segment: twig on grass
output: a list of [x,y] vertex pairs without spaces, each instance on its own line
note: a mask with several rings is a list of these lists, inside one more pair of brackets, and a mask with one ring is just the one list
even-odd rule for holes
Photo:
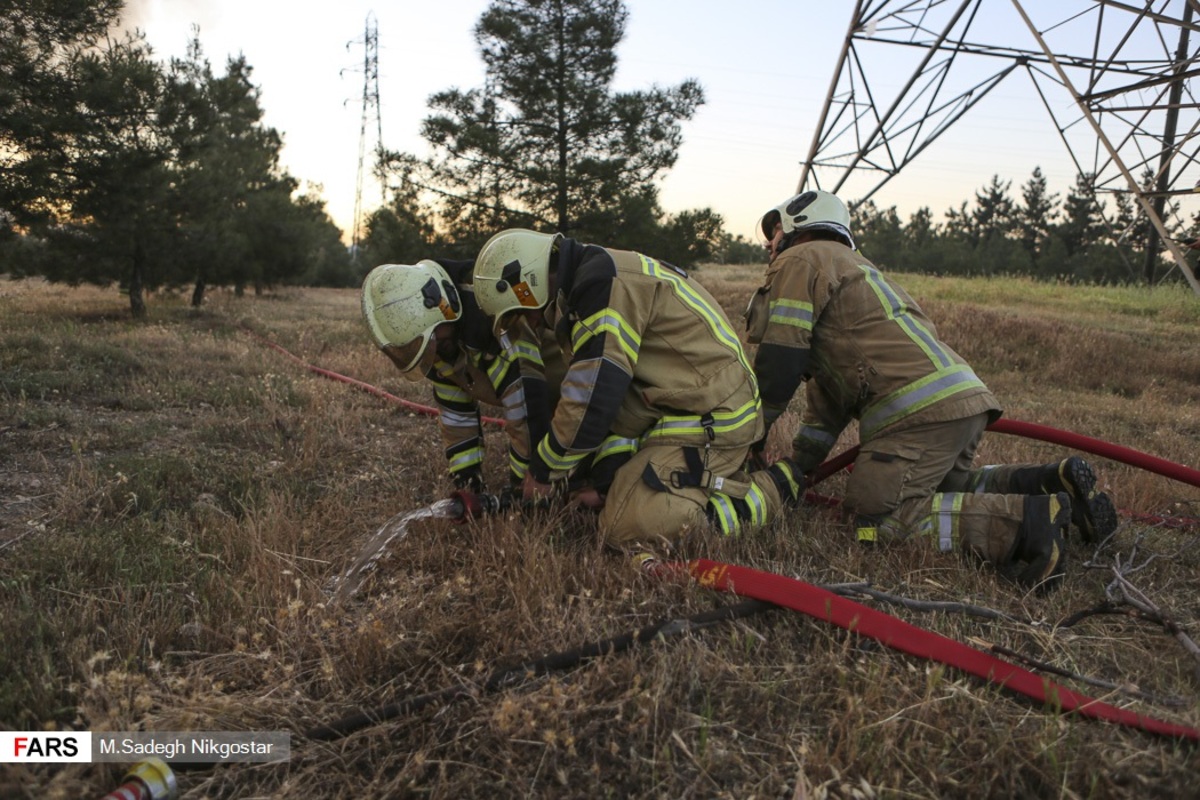
[[1178,624],[1126,578],[1121,572],[1118,567],[1114,567],[1114,582],[1121,591],[1124,601],[1160,624],[1165,630],[1176,638],[1184,648],[1197,662],[1193,670],[1194,677],[1200,682],[1200,648],[1192,638]]
[[1190,703],[1187,699],[1176,696],[1159,696],[1142,690],[1079,674],[1029,657],[1001,645],[989,643],[988,647],[993,652],[1013,659],[1035,669],[1082,682],[1086,684],[1119,692],[1134,698],[1169,707],[1184,707]]
[[26,530],[10,539],[0,544],[0,551],[16,544],[33,533],[37,529],[29,526]]
[[890,594],[864,586],[845,587],[826,587],[835,593],[843,596],[864,595],[874,599],[918,611],[956,613],[987,619],[1034,625],[1034,621],[1019,618],[998,610],[965,603],[949,601],[924,601]]
[[[942,601],[923,601],[890,594],[863,586],[829,588],[842,596],[863,595],[913,610],[957,613],[989,619],[1035,625],[1033,621],[1021,619],[997,610],[963,603]],[[1180,697],[1155,695],[1140,690],[1072,672],[1029,657],[1003,646],[978,640],[980,644],[995,653],[1012,658],[1033,668],[1095,686],[1123,693],[1132,697],[1170,707],[1182,707],[1188,702]],[[1128,610],[1117,610],[1115,606],[1107,605],[1103,610],[1090,610],[1073,615],[1070,622],[1055,627],[1067,627],[1087,615],[1094,613],[1123,613],[1133,616],[1134,612],[1143,618],[1164,624],[1160,615],[1143,608]],[[1192,649],[1196,646],[1188,640]]]

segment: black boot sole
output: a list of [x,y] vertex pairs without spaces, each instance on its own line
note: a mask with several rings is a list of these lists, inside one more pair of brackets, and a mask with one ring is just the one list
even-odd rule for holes
[[1072,511],[1072,522],[1086,543],[1095,543],[1108,536],[1116,529],[1118,522],[1116,510],[1107,493],[1095,491],[1096,478],[1089,464],[1080,457],[1071,457],[1062,462],[1059,469],[1059,476],[1062,484],[1071,499]]

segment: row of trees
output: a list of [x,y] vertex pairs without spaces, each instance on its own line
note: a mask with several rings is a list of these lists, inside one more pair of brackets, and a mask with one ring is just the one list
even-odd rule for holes
[[[1023,275],[1041,279],[1117,283],[1153,281],[1172,263],[1165,253],[1154,252],[1147,259],[1146,242],[1152,228],[1142,209],[1126,194],[1112,194],[1110,204],[1098,198],[1091,175],[1080,175],[1064,200],[1049,191],[1041,170],[1036,167],[1015,201],[1010,194],[1011,183],[994,176],[989,184],[976,192],[973,203],[946,210],[944,222],[935,223],[928,207],[917,210],[904,225],[894,207],[879,209],[871,200],[854,208],[856,233],[864,253],[880,264],[897,270],[952,275]],[[1200,229],[1200,212],[1195,212],[1188,228],[1179,225],[1178,238]],[[1178,205],[1170,207],[1164,217],[1179,219]],[[1152,174],[1143,178],[1149,186]]]
[[[361,256],[369,263],[414,259],[433,251],[470,257],[494,230],[515,226],[562,231],[576,238],[642,250],[687,267],[703,261],[762,263],[762,245],[726,233],[721,217],[708,207],[666,215],[658,204],[656,179],[674,164],[680,140],[680,123],[692,117],[704,94],[693,80],[672,88],[616,94],[609,90],[628,13],[620,0],[496,0],[480,20],[474,34],[485,65],[485,86],[467,91],[454,89],[434,95],[421,131],[436,156],[425,161],[404,153],[382,152],[379,173],[389,184],[391,203],[371,214]],[[1091,175],[1080,175],[1064,201],[1051,192],[1038,168],[1013,201],[1009,183],[997,176],[968,203],[946,210],[944,221],[935,222],[930,208],[919,209],[905,225],[894,207],[883,210],[870,201],[852,206],[856,235],[868,256],[893,269],[949,274],[1019,274],[1041,278],[1107,282],[1150,280],[1170,262],[1144,252],[1151,225],[1127,193],[1100,200]],[[1165,217],[1179,217],[1175,207]]]
[[197,306],[209,285],[262,286],[284,281],[352,281],[348,254],[319,197],[297,193],[298,181],[280,167],[281,135],[262,123],[263,111],[245,58],[229,58],[224,74],[215,74],[194,37],[186,58],[158,64],[142,37],[107,38],[122,9],[121,0],[45,0],[37,3],[5,4],[0,10],[0,251],[6,271],[15,276],[38,275],[64,282],[120,283],[127,291],[134,316],[145,314],[144,291],[154,288],[190,286]]
[[[298,181],[280,167],[281,135],[263,124],[259,93],[244,58],[228,59],[224,74],[215,74],[195,35],[186,57],[159,65],[141,37],[108,38],[124,0],[41,0],[0,6],[0,270],[70,282],[122,283],[135,315],[143,314],[146,288],[191,286],[195,305],[210,285],[261,287],[282,282],[353,286],[377,263],[414,261],[434,255],[472,257],[491,234],[508,226],[555,230],[582,240],[641,250],[686,267],[701,262],[762,263],[762,246],[725,233],[722,218],[709,207],[666,214],[658,202],[658,180],[674,165],[682,139],[681,127],[705,100],[702,88],[692,79],[673,87],[614,93],[617,49],[629,15],[621,0],[494,0],[474,29],[485,70],[484,86],[433,94],[421,130],[431,157],[380,150],[376,167],[391,199],[369,215],[364,240],[350,253],[318,196],[298,192]],[[1038,169],[1013,201],[999,176],[936,224],[928,207],[902,222],[896,210],[865,202],[853,207],[856,236],[866,254],[886,268],[944,274],[1010,274],[1114,282],[1153,276],[1158,254],[1145,258],[1146,221],[1123,194],[1101,204],[1088,176],[1081,176],[1064,201],[1050,193]]]

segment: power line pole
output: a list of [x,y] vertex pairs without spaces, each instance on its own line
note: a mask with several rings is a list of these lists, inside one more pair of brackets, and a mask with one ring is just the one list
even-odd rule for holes
[[[1172,199],[1195,200],[1200,184],[1200,102],[1190,83],[1200,75],[1199,25],[1193,18],[1200,0],[1060,0],[1038,3],[1022,0],[857,0],[811,146],[801,165],[798,189],[825,188],[863,201],[871,197],[1006,80],[1025,75],[1063,143],[1078,175],[1088,175],[1095,190],[1130,199],[1143,213],[1147,226],[1141,277],[1154,284],[1160,243],[1198,295],[1200,286],[1172,232],[1184,226]],[[905,82],[896,53],[916,53],[917,66]],[[1014,35],[1009,22],[1027,30],[1029,37]],[[1100,213],[1115,236],[1109,208]],[[1138,178],[1143,171],[1151,176],[1146,186]],[[1140,270],[1128,260],[1131,278]]]
[[[364,75],[360,132],[352,236],[352,257],[355,264],[359,264],[360,248],[364,225],[362,202],[368,150],[373,153],[376,161],[382,149],[382,138],[378,62],[378,29],[373,13],[369,13],[366,19],[364,42],[365,47],[363,71]],[[375,123],[375,145],[372,149],[367,146],[369,123],[373,119]],[[386,193],[381,181],[381,202],[386,204]]]

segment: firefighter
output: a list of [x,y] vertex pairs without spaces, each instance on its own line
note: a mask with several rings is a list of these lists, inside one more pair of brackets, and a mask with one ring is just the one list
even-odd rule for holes
[[[856,519],[857,538],[863,542],[903,539],[916,533],[932,537],[943,552],[957,549],[991,563],[1026,586],[1048,589],[1060,582],[1066,560],[1066,529],[1072,521],[1087,542],[1096,541],[1116,529],[1116,511],[1107,495],[1096,491],[1093,471],[1081,457],[1071,457],[1054,464],[972,468],[972,462],[985,428],[1002,414],[1001,406],[968,364],[938,337],[935,327],[910,296],[856,251],[847,208],[838,197],[823,191],[806,191],[770,210],[759,223],[770,254],[765,283],[752,297],[746,312],[748,341],[759,346],[755,358],[768,431],[802,382],[807,382],[807,401],[789,462],[795,475],[807,473],[824,460],[851,419],[859,422],[860,450],[847,484],[844,506]],[[753,448],[760,462],[765,435]]]
[[710,522],[729,535],[767,523],[782,506],[782,489],[795,493],[795,480],[785,463],[752,479],[741,471],[750,446],[763,434],[760,399],[753,371],[732,324],[714,298],[682,269],[639,253],[586,244],[560,235],[511,228],[489,239],[476,259],[474,283],[480,308],[494,317],[497,335],[529,328],[555,331],[567,366],[560,399],[546,432],[536,443],[524,485],[526,500],[548,496],[591,455],[621,449],[612,469],[593,483],[601,497],[600,528],[607,544],[626,550],[640,547],[669,551],[689,532],[706,530]]
[[423,260],[414,265],[387,264],[376,267],[365,278],[362,289],[362,311],[374,341],[409,381],[428,380],[432,385],[450,476],[457,487],[480,491],[485,487],[483,471],[484,443],[480,421],[480,404],[502,407],[508,441],[508,468],[510,485],[519,487],[525,476],[530,456],[531,431],[526,409],[534,409],[536,418],[547,414],[558,385],[547,381],[539,348],[507,350],[492,336],[491,322],[479,308],[470,284],[472,261]]

